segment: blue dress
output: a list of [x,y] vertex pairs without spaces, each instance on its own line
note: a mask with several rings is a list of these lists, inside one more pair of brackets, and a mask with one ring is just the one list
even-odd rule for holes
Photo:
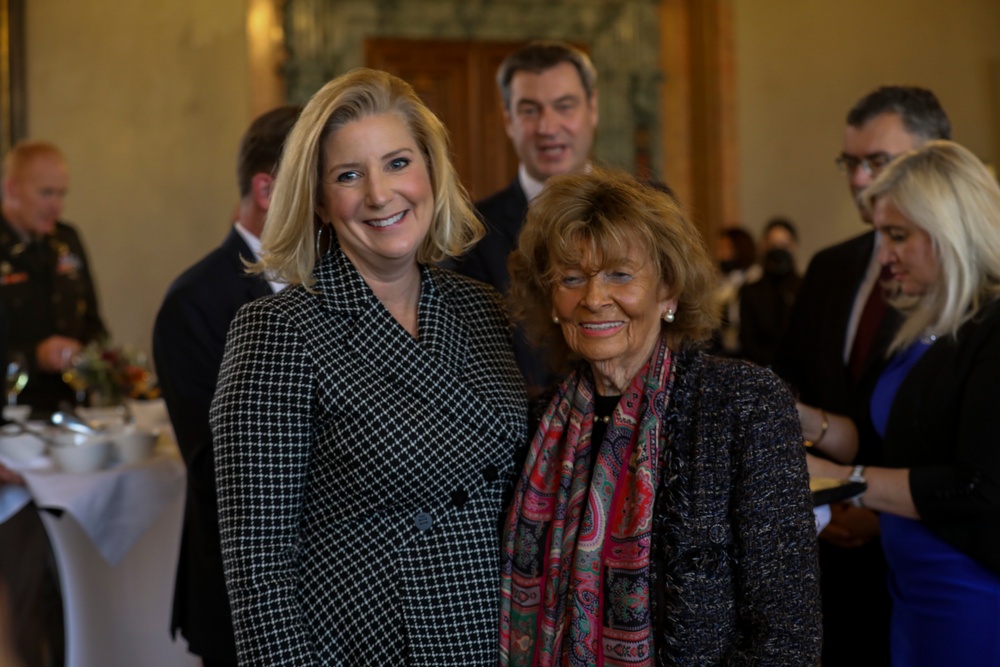
[[[893,602],[890,649],[892,665],[896,667],[938,667],[945,665],[1000,667],[1000,577],[950,545],[924,526],[922,522],[882,512],[880,518],[883,546],[889,567],[888,583]],[[878,381],[871,400],[871,416],[876,430],[883,439],[896,392],[910,370],[930,346],[928,342],[918,341],[892,359]]]

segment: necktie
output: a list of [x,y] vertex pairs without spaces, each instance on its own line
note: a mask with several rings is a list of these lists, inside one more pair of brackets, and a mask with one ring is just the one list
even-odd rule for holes
[[866,302],[860,319],[849,359],[848,367],[854,384],[858,384],[867,366],[872,350],[872,346],[885,312],[886,307],[884,283],[892,277],[888,266],[883,266],[879,277],[872,289]]

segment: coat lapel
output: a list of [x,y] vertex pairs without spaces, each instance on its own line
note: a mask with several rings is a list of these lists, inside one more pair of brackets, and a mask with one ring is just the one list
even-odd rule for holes
[[[466,322],[442,296],[435,279],[436,272],[425,266],[421,268],[421,288],[419,308],[419,340],[411,337],[379,301],[340,248],[334,245],[316,268],[316,283],[325,307],[354,320],[347,342],[359,364],[368,363],[374,366],[378,376],[400,386],[417,401],[437,403],[457,424],[465,424],[481,433],[488,433],[494,441],[519,437],[519,424],[488,389],[496,380],[486,368],[481,368],[470,358],[468,346],[470,335]],[[492,394],[489,403],[483,397]]]

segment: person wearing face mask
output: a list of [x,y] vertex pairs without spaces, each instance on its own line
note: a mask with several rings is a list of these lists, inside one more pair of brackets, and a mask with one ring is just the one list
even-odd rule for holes
[[724,356],[735,357],[740,356],[740,308],[739,303],[740,291],[743,285],[759,277],[759,267],[756,263],[756,246],[751,235],[742,227],[730,227],[722,230],[719,235],[716,253],[720,275],[718,283],[717,298],[720,305],[721,320],[718,329],[714,331],[711,343],[712,351]]
[[757,280],[744,284],[740,291],[739,301],[740,321],[739,335],[741,354],[744,358],[763,366],[770,366],[776,354],[781,340],[787,329],[792,307],[801,284],[801,276],[796,268],[794,255],[797,249],[798,235],[792,222],[784,218],[775,218],[769,222],[765,228],[761,247],[762,257],[760,264],[761,274]]

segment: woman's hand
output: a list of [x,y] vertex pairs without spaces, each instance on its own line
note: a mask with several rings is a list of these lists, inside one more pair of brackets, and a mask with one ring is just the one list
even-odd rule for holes
[[0,484],[5,484],[24,485],[25,481],[23,477],[18,473],[0,463]]
[[858,449],[858,437],[857,430],[852,420],[845,416],[828,413],[822,409],[797,402],[796,406],[804,438],[808,446],[834,460],[845,464],[853,461]]
[[846,479],[851,473],[851,467],[839,464],[812,454],[808,454],[806,458],[810,478]]
[[[895,469],[876,467],[863,467],[863,473],[867,483],[867,491],[859,497],[864,507],[881,512],[886,512],[909,518],[920,519],[913,501],[909,485],[909,469]],[[807,455],[807,465],[810,477],[819,478],[846,479],[851,476],[852,470],[851,466],[841,465],[813,455]]]

